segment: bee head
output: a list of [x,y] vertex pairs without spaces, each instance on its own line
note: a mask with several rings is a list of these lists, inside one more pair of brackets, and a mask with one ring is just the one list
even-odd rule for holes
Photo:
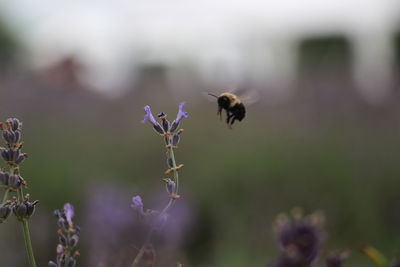
[[230,99],[226,96],[220,96],[218,99],[218,105],[223,108],[226,109],[228,109],[230,105]]

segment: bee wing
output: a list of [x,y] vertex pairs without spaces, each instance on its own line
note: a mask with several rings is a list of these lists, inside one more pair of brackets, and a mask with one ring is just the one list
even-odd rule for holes
[[254,104],[259,101],[260,97],[260,95],[259,91],[255,90],[246,90],[237,95],[239,98],[246,106]]

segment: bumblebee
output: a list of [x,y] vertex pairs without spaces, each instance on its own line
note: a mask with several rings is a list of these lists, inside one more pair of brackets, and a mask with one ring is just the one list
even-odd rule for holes
[[232,125],[234,124],[235,120],[242,121],[245,116],[246,112],[245,106],[244,105],[240,99],[235,95],[231,93],[226,92],[219,95],[219,96],[210,93],[208,94],[216,98],[217,98],[218,107],[218,111],[217,113],[222,119],[222,110],[226,110],[226,121],[227,125],[231,128]]

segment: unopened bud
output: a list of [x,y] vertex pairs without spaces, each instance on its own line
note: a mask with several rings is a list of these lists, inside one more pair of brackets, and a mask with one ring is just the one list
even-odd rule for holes
[[171,125],[170,130],[171,133],[175,131],[178,127],[179,125],[179,120],[177,123],[176,120],[174,120]]
[[0,223],[4,222],[10,214],[11,212],[11,208],[9,204],[0,204]]
[[176,185],[174,181],[173,182],[170,178],[166,178],[162,180],[164,181],[166,185],[166,189],[167,193],[171,195],[172,194],[175,192]]
[[26,157],[26,154],[20,153],[16,159],[15,158],[15,163],[18,164],[22,163],[22,161],[24,161]]
[[172,144],[173,146],[177,146],[180,140],[180,135],[176,133],[174,135],[173,133],[172,140]]
[[13,188],[14,189],[19,189],[21,187],[22,181],[22,180],[20,176],[16,174],[11,174],[13,175],[9,175],[8,183],[9,187]]
[[35,205],[39,202],[37,201],[31,202],[26,200],[26,201],[14,205],[13,212],[17,218],[17,219],[21,221],[25,219],[29,219],[33,214],[35,209]]
[[169,168],[173,168],[173,162],[172,158],[167,155],[167,164]]
[[15,130],[21,129],[22,125],[22,123],[16,118],[10,118],[6,120],[6,125],[13,131],[17,131]]
[[9,174],[6,172],[0,171],[0,185],[4,185],[8,186],[9,182]]
[[77,245],[79,240],[79,236],[75,234],[70,238],[69,242],[69,246],[73,248]]
[[59,241],[62,246],[66,247],[67,245],[67,237],[66,239],[65,235],[61,234],[59,236]]
[[160,134],[164,134],[164,132],[162,128],[159,124],[155,124],[157,125],[153,125],[154,130]]

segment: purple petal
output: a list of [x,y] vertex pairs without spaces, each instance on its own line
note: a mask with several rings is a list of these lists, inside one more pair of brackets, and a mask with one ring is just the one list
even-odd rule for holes
[[179,104],[179,108],[178,113],[176,119],[175,118],[176,123],[179,123],[182,118],[188,118],[188,113],[183,111],[184,106],[186,102],[183,102]]
[[140,196],[138,195],[133,197],[132,198],[132,203],[131,207],[135,209],[141,209],[143,206],[142,200]]
[[66,203],[64,206],[64,212],[67,220],[70,225],[72,224],[72,218],[74,215],[74,210],[73,206],[69,203]]
[[143,120],[140,122],[144,123],[148,121],[149,122],[154,126],[158,125],[158,123],[155,119],[151,111],[150,106],[146,105],[144,108],[144,110],[146,113],[146,115],[145,115]]

